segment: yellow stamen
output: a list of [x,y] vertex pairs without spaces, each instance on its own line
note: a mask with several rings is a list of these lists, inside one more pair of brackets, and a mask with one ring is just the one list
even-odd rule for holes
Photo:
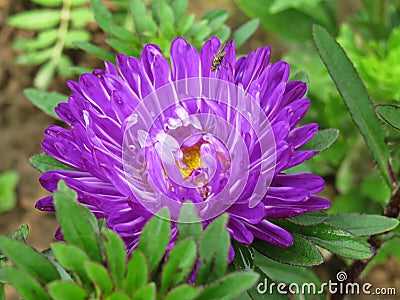
[[195,170],[200,167],[203,163],[201,159],[200,150],[200,144],[196,144],[189,148],[184,148],[182,149],[183,155],[183,163],[189,168],[185,168],[181,167],[177,162],[177,164],[180,170],[182,177],[185,178],[189,176]]

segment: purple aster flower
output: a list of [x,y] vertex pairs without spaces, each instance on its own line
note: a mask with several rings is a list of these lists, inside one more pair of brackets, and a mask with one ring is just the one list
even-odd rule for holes
[[[237,60],[234,43],[230,40],[221,53],[221,42],[213,37],[205,43],[200,53],[182,38],[176,38],[171,45],[171,65],[162,55],[158,45],[146,45],[139,59],[121,54],[117,56],[117,68],[109,62],[104,63],[107,69],[81,75],[78,82],[67,82],[72,92],[68,102],[59,104],[55,111],[71,129],[54,126],[47,128],[42,146],[46,153],[74,169],[50,171],[42,174],[40,181],[43,187],[53,193],[60,179],[77,192],[79,201],[93,212],[97,218],[105,218],[109,226],[123,238],[129,250],[137,245],[144,224],[163,206],[168,206],[172,213],[172,244],[177,234],[176,218],[183,203],[189,200],[195,204],[205,226],[223,211],[229,214],[228,229],[232,238],[241,243],[251,244],[255,237],[282,247],[290,246],[293,241],[291,234],[267,220],[275,218],[289,218],[308,212],[326,209],[330,206],[330,201],[314,196],[324,188],[323,179],[313,174],[285,174],[285,170],[300,164],[316,155],[319,151],[299,150],[317,132],[317,124],[297,126],[308,109],[310,101],[305,98],[306,84],[299,81],[288,82],[289,65],[285,62],[270,63],[270,47],[262,47]],[[52,196],[37,201],[36,207],[41,210],[54,211]],[[223,53],[217,63],[214,55]]]

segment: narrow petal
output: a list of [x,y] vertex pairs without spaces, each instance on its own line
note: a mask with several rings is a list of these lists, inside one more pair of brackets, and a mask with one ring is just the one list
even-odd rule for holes
[[196,48],[188,43],[182,38],[178,38],[173,41],[171,48],[171,54],[172,72],[172,76],[173,80],[179,80],[187,78],[196,77],[201,77],[201,70],[200,57],[198,52]]
[[263,240],[269,243],[274,244],[281,247],[287,247],[291,246],[293,242],[293,238],[289,232],[278,226],[264,219],[263,221],[256,225],[246,224],[246,225],[254,235],[254,236]]

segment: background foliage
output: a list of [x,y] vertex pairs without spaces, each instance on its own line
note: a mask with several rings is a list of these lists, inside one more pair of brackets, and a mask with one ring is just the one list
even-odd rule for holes
[[[294,168],[290,172],[312,172],[323,176],[327,183],[326,196],[334,202],[328,214],[321,212],[273,222],[293,233],[295,243],[286,250],[257,240],[250,246],[232,243],[237,254],[229,269],[233,274],[225,275],[225,264],[214,279],[206,277],[215,260],[226,260],[228,240],[220,245],[225,251],[213,252],[205,237],[214,230],[225,231],[224,216],[203,234],[194,226],[160,265],[166,246],[156,254],[151,252],[154,237],[143,235],[138,251],[133,252],[126,266],[121,242],[117,236],[99,224],[75,202],[73,193],[61,184],[55,196],[60,199],[57,212],[67,243],[54,243],[42,256],[24,244],[28,230],[24,226],[11,238],[0,238],[0,248],[5,255],[1,257],[0,280],[13,284],[25,299],[39,295],[44,298],[63,299],[70,293],[82,298],[88,295],[110,299],[151,299],[142,297],[185,299],[190,296],[207,299],[210,294],[220,293],[219,299],[230,299],[249,289],[240,299],[258,299],[269,296],[257,293],[253,282],[264,280],[291,283],[313,282],[317,284],[321,281],[310,268],[323,262],[324,258],[319,249],[324,248],[347,264],[359,259],[373,259],[364,271],[364,277],[375,264],[383,263],[389,256],[398,257],[400,238],[397,216],[388,215],[388,206],[398,190],[399,165],[400,91],[400,0],[361,0],[357,14],[339,19],[339,1],[323,0],[235,0],[236,5],[251,19],[234,31],[226,24],[228,13],[220,9],[213,10],[200,17],[187,13],[188,2],[184,0],[124,1],[78,0],[30,0],[39,5],[37,9],[14,15],[7,21],[14,27],[36,30],[34,38],[27,40],[16,40],[13,46],[20,51],[15,63],[39,66],[34,81],[35,89],[25,89],[25,95],[44,112],[55,118],[54,107],[68,98],[64,94],[45,91],[57,73],[65,77],[91,70],[86,67],[76,67],[70,56],[72,49],[81,49],[103,60],[114,62],[116,53],[138,56],[146,43],[157,43],[168,58],[170,41],[179,34],[199,48],[212,34],[224,41],[232,38],[241,46],[258,27],[279,38],[286,48],[282,58],[290,63],[293,77],[309,82],[308,96],[313,103],[303,123],[316,122],[323,128],[305,147],[311,149],[327,150],[311,161]],[[17,199],[14,193],[17,175],[12,172],[0,175],[0,212],[11,208]],[[58,162],[43,154],[32,158],[31,163],[40,171],[63,168]],[[94,19],[106,36],[107,48],[91,43],[91,33],[87,26]],[[185,283],[198,256],[211,258],[199,266],[199,276],[194,287]],[[81,223],[81,234],[88,234],[92,238],[87,241],[74,233],[78,228],[70,228],[61,220],[71,218]],[[385,243],[374,258],[367,240],[373,234]],[[15,253],[37,258],[39,266],[19,259]],[[132,266],[133,259],[147,276],[139,276]],[[68,252],[81,261],[65,261]],[[15,267],[4,267],[6,257],[14,263]],[[148,226],[163,226],[161,221],[152,220]],[[169,234],[165,226],[157,242]],[[188,257],[183,262],[174,257]],[[129,281],[136,289],[127,288]],[[312,35],[313,23],[324,27],[315,27]],[[16,253],[8,249],[20,249]]]

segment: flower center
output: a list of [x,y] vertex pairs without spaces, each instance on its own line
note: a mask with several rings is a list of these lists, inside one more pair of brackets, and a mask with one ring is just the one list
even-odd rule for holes
[[193,171],[197,169],[204,164],[201,158],[200,151],[200,143],[198,143],[189,148],[182,148],[183,158],[182,160],[185,166],[181,166],[177,160],[176,162],[178,167],[181,173],[183,179],[187,178],[188,176],[192,175]]

